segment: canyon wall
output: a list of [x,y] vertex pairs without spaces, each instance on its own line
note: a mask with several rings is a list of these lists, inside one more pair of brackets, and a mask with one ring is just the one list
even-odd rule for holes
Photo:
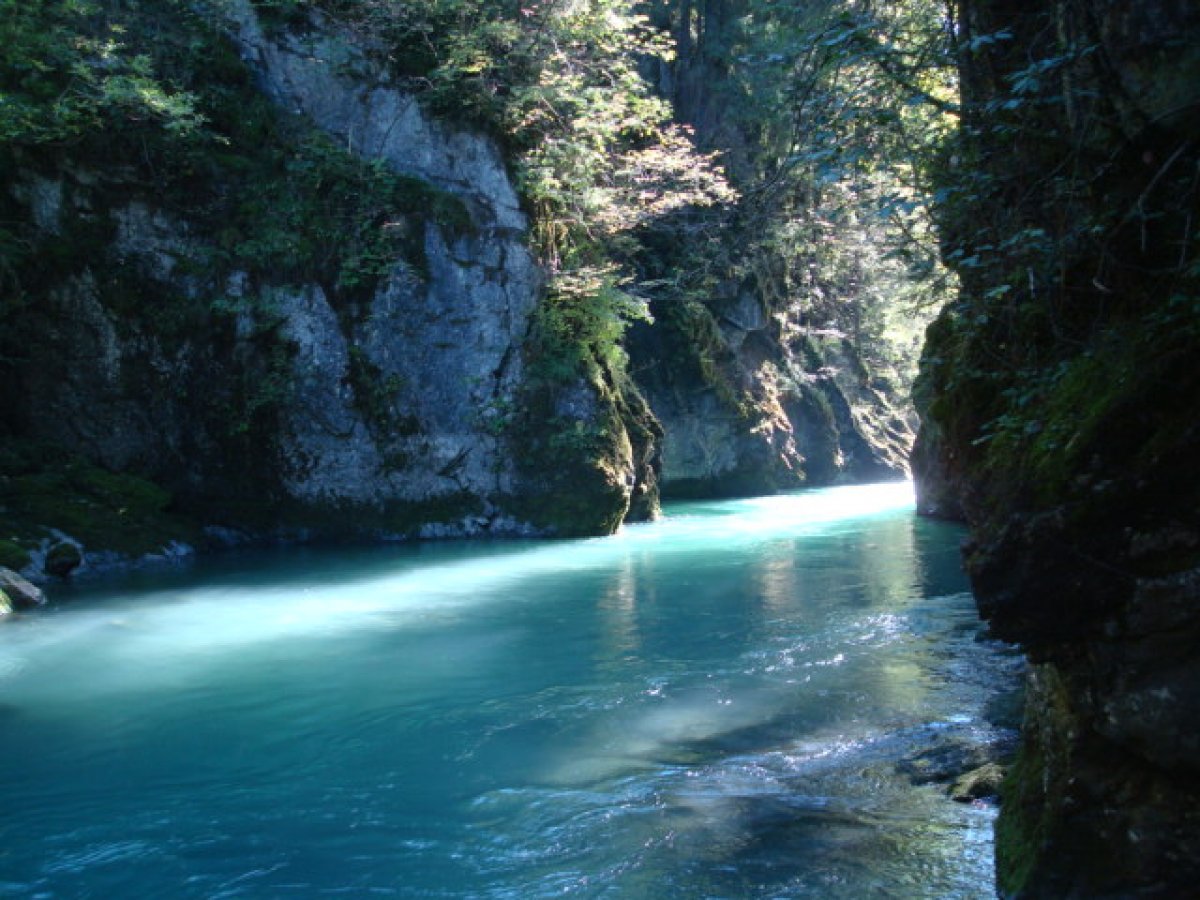
[[534,222],[514,178],[512,152],[498,136],[431,111],[367,37],[312,4],[214,3],[101,4],[79,20],[98,34],[115,25],[128,60],[99,64],[79,38],[76,67],[99,66],[87,116],[61,117],[31,94],[30,108],[62,133],[20,127],[6,145],[0,187],[1,362],[7,383],[0,401],[0,505],[7,528],[0,538],[0,563],[39,576],[246,540],[601,534],[657,513],[660,489],[681,496],[747,493],[903,473],[908,421],[883,403],[844,338],[812,336],[773,282],[716,290],[697,304],[666,303],[627,342],[633,359],[597,355],[570,334],[546,334],[550,273],[531,248]]
[[962,294],[930,328],[917,390],[923,423],[914,460],[922,512],[965,518],[972,531],[964,556],[982,614],[997,636],[1022,644],[1032,661],[1022,750],[1007,783],[996,837],[1001,893],[1027,897],[1173,897],[1193,894],[1200,860],[1200,657],[1200,498],[1193,466],[1200,457],[1200,369],[1200,289],[1196,231],[1200,154],[1200,14],[1187,2],[1124,4],[1096,1],[1031,7],[999,1],[957,4],[963,106],[959,138],[946,161],[940,214],[946,258],[962,278]]

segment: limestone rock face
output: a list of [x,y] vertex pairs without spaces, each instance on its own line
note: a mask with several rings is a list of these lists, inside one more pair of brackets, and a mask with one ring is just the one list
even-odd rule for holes
[[892,478],[906,476],[914,423],[887,392],[866,383],[861,363],[841,335],[815,335],[792,320],[787,310],[771,311],[755,292],[743,289],[729,299],[657,311],[655,327],[636,329],[631,342],[632,370],[663,428],[663,491],[668,496],[748,495],[810,485]]
[[[487,424],[498,408],[513,403],[522,378],[520,349],[543,279],[525,244],[526,220],[495,144],[481,135],[450,128],[427,117],[414,98],[392,88],[342,35],[316,27],[303,34],[288,32],[266,36],[248,2],[230,4],[230,30],[260,84],[281,108],[302,114],[365,159],[382,161],[394,170],[429,182],[461,199],[472,218],[469,229],[456,235],[428,222],[423,239],[428,278],[418,279],[402,265],[392,271],[354,322],[345,329],[319,286],[279,294],[285,332],[297,348],[293,361],[297,389],[285,415],[282,480],[288,496],[305,503],[383,508],[396,503],[421,503],[450,496],[475,496],[482,510],[515,489],[512,461]],[[475,531],[489,519],[464,518],[463,531]],[[362,412],[371,405],[377,422]],[[372,384],[361,384],[367,370]],[[375,403],[363,403],[369,391]]]
[[[314,12],[305,26],[265,29],[253,4],[234,0],[212,7],[231,45],[236,88],[271,100],[284,124],[271,133],[308,145],[325,135],[303,165],[355,164],[400,175],[410,198],[367,226],[403,236],[392,257],[370,263],[369,277],[346,283],[339,268],[299,258],[279,267],[277,249],[231,248],[222,228],[186,190],[172,198],[148,189],[134,168],[90,170],[66,151],[49,161],[29,160],[0,183],[32,240],[71,255],[71,266],[35,274],[42,296],[23,322],[36,343],[3,410],[22,439],[41,441],[113,472],[140,475],[168,489],[172,505],[220,534],[423,536],[612,531],[626,515],[652,515],[657,508],[657,434],[631,383],[623,393],[609,373],[546,395],[554,428],[610,438],[605,441],[558,440],[546,471],[523,465],[518,420],[533,436],[552,427],[530,412],[526,350],[546,277],[528,248],[528,224],[502,156],[491,138],[433,119],[334,23]],[[302,242],[305,227],[328,208],[321,196],[295,211],[282,241]],[[286,170],[291,153],[255,158],[256,147],[233,146],[234,165]],[[598,505],[566,520],[549,513],[557,506],[585,500]],[[24,543],[32,548],[62,521],[45,521]],[[232,193],[214,158],[213,193]],[[315,246],[308,253],[337,260],[341,247]],[[326,242],[344,223],[316,221]],[[100,484],[101,503],[122,505]],[[258,235],[242,232],[236,240],[253,245]]]
[[[284,297],[285,329],[298,350],[293,361],[299,388],[289,407],[281,450],[285,490],[291,498],[328,507],[347,506],[384,513],[398,506],[443,519],[424,534],[548,531],[559,534],[610,532],[627,516],[651,516],[657,508],[657,450],[650,410],[639,409],[634,385],[584,379],[539,402],[525,390],[524,349],[544,278],[527,248],[527,222],[500,152],[490,139],[432,120],[413,97],[401,92],[348,41],[317,16],[306,31],[266,35],[250,5],[240,0],[228,6],[231,33],[263,89],[283,108],[301,113],[364,159],[381,161],[395,171],[423,180],[457,197],[469,214],[470,226],[457,234],[429,223],[423,236],[427,277],[415,280],[402,266],[392,272],[351,327],[338,332],[336,315],[316,288]],[[537,432],[552,431],[564,422],[578,433],[610,435],[600,444],[561,442],[539,470],[522,457],[525,447],[543,444]],[[540,420],[524,407],[549,399],[548,420]],[[353,386],[356,371],[369,370],[375,387]],[[374,417],[362,417],[363,406],[374,406]],[[517,419],[528,434],[514,434]]]
[[342,139],[351,151],[366,158],[385,160],[397,170],[427,180],[453,193],[474,200],[483,219],[476,225],[486,231],[524,231],[527,223],[497,146],[481,135],[453,128],[428,117],[415,98],[390,86],[388,76],[368,61],[349,38],[318,16],[304,33],[289,32],[266,34],[249,0],[232,0],[221,8],[228,19],[231,34],[262,87],[283,109],[303,114],[324,130]]

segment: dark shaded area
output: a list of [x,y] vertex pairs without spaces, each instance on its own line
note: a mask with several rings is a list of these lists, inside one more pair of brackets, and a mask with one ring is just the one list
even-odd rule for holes
[[1200,659],[1200,488],[1193,469],[1199,456],[1200,263],[1195,232],[1200,195],[1200,14],[1191,3],[1060,2],[1038,10],[1000,2],[958,3],[964,118],[942,185],[943,252],[962,280],[963,292],[930,329],[917,393],[925,421],[914,460],[923,512],[966,518],[973,534],[964,555],[982,613],[998,636],[1021,643],[1034,661],[1021,754],[1007,785],[996,845],[1002,892],[1023,897],[1189,896],[1200,874]]

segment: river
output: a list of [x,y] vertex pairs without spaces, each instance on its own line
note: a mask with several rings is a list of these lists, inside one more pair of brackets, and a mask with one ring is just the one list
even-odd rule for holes
[[761,499],[675,504],[659,522],[630,526],[611,538],[541,542],[455,542],[234,554],[178,570],[141,571],[58,589],[59,604],[0,625],[0,897],[134,897],[685,898],[993,897],[991,806],[951,803],[943,785],[913,783],[913,766],[950,740],[983,743],[999,739],[986,713],[1016,680],[1017,657],[981,635],[958,560],[958,529],[914,517],[911,485],[894,484],[817,490]]

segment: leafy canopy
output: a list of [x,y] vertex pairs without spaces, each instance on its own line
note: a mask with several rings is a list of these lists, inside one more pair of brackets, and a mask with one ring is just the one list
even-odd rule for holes
[[0,0],[0,143],[31,146],[69,142],[106,127],[112,120],[149,123],[181,136],[202,128],[205,119],[197,110],[194,96],[156,78],[149,56],[130,52],[124,43],[121,25],[108,21],[101,6],[88,0]]

